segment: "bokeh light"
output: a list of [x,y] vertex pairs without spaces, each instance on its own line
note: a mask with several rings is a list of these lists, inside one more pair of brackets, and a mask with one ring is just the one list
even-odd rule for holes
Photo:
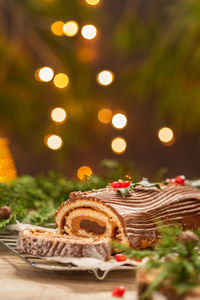
[[122,129],[126,126],[127,122],[127,118],[124,114],[120,113],[118,113],[114,115],[112,119],[112,125],[117,129]]
[[48,148],[50,148],[52,150],[59,150],[62,146],[63,142],[60,136],[56,135],[49,135],[45,137],[44,142]]
[[81,33],[84,38],[90,40],[95,38],[97,34],[97,30],[95,26],[93,25],[86,25],[82,27]]
[[64,22],[60,21],[58,21],[54,22],[51,26],[51,29],[52,33],[58,36],[62,36],[63,34],[63,30]]
[[75,21],[71,20],[71,21],[66,22],[63,27],[63,30],[64,34],[70,37],[71,37],[75,36],[78,32],[79,28],[78,23]]
[[65,110],[63,108],[58,107],[54,108],[51,112],[51,116],[52,120],[58,123],[63,123],[66,119],[67,115]]
[[165,127],[161,128],[158,132],[158,137],[161,142],[164,143],[169,144],[167,143],[172,143],[174,139],[174,134],[171,128],[168,127]]
[[126,149],[127,145],[125,139],[121,137],[118,137],[114,138],[111,142],[111,147],[114,153],[118,154],[122,154]]
[[69,77],[65,74],[63,73],[59,73],[57,74],[56,74],[53,80],[54,85],[58,88],[64,88],[68,85],[69,81]]
[[44,82],[48,82],[51,81],[54,75],[54,72],[52,68],[48,67],[43,67],[39,69],[38,76],[40,80]]
[[92,6],[96,6],[96,5],[100,4],[101,0],[85,0],[86,3]]
[[111,110],[107,108],[102,108],[104,109],[99,110],[98,115],[98,119],[101,123],[106,124],[110,123],[112,118],[112,112]]
[[77,172],[77,175],[80,180],[85,180],[85,176],[86,176],[90,177],[92,174],[93,173],[91,168],[87,166],[83,166],[79,168]]
[[39,72],[41,68],[38,68],[37,70],[36,68],[35,75],[36,80],[41,82],[42,81],[39,76]]
[[97,76],[97,81],[100,85],[104,85],[105,86],[109,85],[113,82],[114,78],[114,76],[113,72],[112,72],[108,70],[104,70],[100,72],[99,72]]

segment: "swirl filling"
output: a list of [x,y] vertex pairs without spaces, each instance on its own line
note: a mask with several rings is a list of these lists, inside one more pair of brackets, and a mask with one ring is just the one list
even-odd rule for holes
[[68,201],[60,208],[56,216],[57,230],[58,233],[70,236],[76,236],[86,238],[105,238],[111,240],[118,240],[127,243],[127,237],[123,226],[117,214],[114,210],[107,206],[102,203],[90,200],[81,200],[77,200],[72,202]]

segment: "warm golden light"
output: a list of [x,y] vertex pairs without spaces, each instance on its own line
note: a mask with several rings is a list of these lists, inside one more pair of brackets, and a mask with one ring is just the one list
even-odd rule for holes
[[85,0],[86,3],[92,6],[94,6],[98,5],[101,1],[102,0]]
[[100,85],[104,85],[105,86],[109,85],[113,82],[114,78],[114,76],[113,72],[112,72],[108,70],[104,70],[100,72],[99,72],[97,76],[97,81]]
[[52,120],[58,123],[63,123],[66,119],[67,115],[65,110],[63,108],[58,107],[54,108],[51,112],[51,116]]
[[54,85],[58,88],[64,88],[68,85],[69,81],[69,77],[65,74],[63,73],[59,73],[57,74],[56,74],[53,80]]
[[172,130],[173,129],[167,128],[169,127],[164,127],[160,129],[158,133],[158,138],[159,138],[161,142],[166,143],[171,143],[174,139],[174,134]]
[[52,33],[58,36],[62,36],[63,34],[63,30],[64,22],[60,21],[58,21],[54,22],[51,26],[51,29]]
[[95,26],[93,25],[86,25],[82,27],[81,33],[84,38],[90,40],[95,38],[97,34],[97,30]]
[[41,82],[42,81],[39,76],[39,74],[40,68],[38,68],[37,70],[36,68],[35,75],[36,80],[40,81]]
[[51,81],[54,75],[54,72],[52,68],[48,67],[44,67],[40,68],[40,69],[38,73],[38,76],[41,81],[47,82]]
[[127,118],[124,114],[120,113],[118,113],[114,115],[112,119],[112,125],[117,129],[122,129],[126,126],[127,122]]
[[98,113],[98,119],[101,123],[106,124],[110,123],[110,122],[112,118],[112,112],[111,110],[107,108],[105,108],[101,109]]
[[85,180],[86,176],[89,177],[92,175],[92,171],[90,167],[86,166],[83,166],[79,168],[77,172],[77,175],[80,180]]
[[59,150],[62,146],[63,143],[61,137],[60,137],[57,135],[47,135],[49,136],[45,137],[45,141],[44,141],[48,148],[50,148],[52,150]]
[[72,37],[76,35],[78,33],[79,27],[77,22],[72,20],[73,21],[69,21],[64,24],[63,29],[64,34],[70,37]]
[[10,149],[9,145],[9,141],[7,139],[0,137],[0,182],[5,182],[8,184],[10,184],[12,180],[16,180],[17,178],[17,173],[15,165]]
[[126,145],[127,147],[125,139],[121,137],[117,137],[113,139],[111,143],[111,147],[114,153],[115,152],[117,154],[122,154],[126,149]]

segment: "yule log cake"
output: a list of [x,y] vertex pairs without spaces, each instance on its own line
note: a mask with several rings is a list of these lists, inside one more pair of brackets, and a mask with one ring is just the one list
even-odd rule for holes
[[158,240],[157,223],[178,224],[185,229],[197,229],[200,225],[200,190],[189,185],[170,184],[168,185],[163,185],[162,189],[137,186],[124,197],[110,186],[106,188],[87,192],[72,192],[68,200],[63,203],[57,211],[55,219],[58,233],[72,237],[96,237],[107,238],[110,240],[116,240],[129,245],[134,248],[144,248],[152,245]]
[[20,253],[29,254],[36,256],[47,257],[57,256],[64,257],[74,257],[78,258],[85,257],[89,257],[96,258],[102,260],[109,260],[111,256],[111,247],[109,242],[105,240],[101,240],[97,239],[75,237],[71,238],[65,235],[66,236],[57,235],[56,232],[46,230],[38,229],[26,229],[19,232],[17,247]]

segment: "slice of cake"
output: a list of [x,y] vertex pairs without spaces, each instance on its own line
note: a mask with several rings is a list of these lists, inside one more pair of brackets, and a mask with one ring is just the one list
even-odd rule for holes
[[17,247],[20,253],[26,254],[30,254],[35,256],[48,257],[56,256],[65,257],[74,257],[78,258],[85,257],[89,257],[96,258],[102,260],[109,260],[111,255],[111,247],[109,242],[105,240],[87,238],[75,237],[71,238],[65,235],[66,236],[57,235],[56,232],[42,230],[40,229],[27,229],[20,231],[18,236]]
[[72,192],[68,200],[61,205],[57,211],[55,219],[57,226],[57,233],[65,235],[70,237],[105,238],[118,241],[130,245],[135,248],[145,248],[155,244],[158,240],[157,226],[159,222],[170,224],[178,224],[185,229],[197,229],[200,225],[200,190],[188,185],[169,184],[168,186],[163,185],[161,190],[155,188],[141,187],[136,187],[124,197],[110,186],[104,189],[95,190],[87,192]]

